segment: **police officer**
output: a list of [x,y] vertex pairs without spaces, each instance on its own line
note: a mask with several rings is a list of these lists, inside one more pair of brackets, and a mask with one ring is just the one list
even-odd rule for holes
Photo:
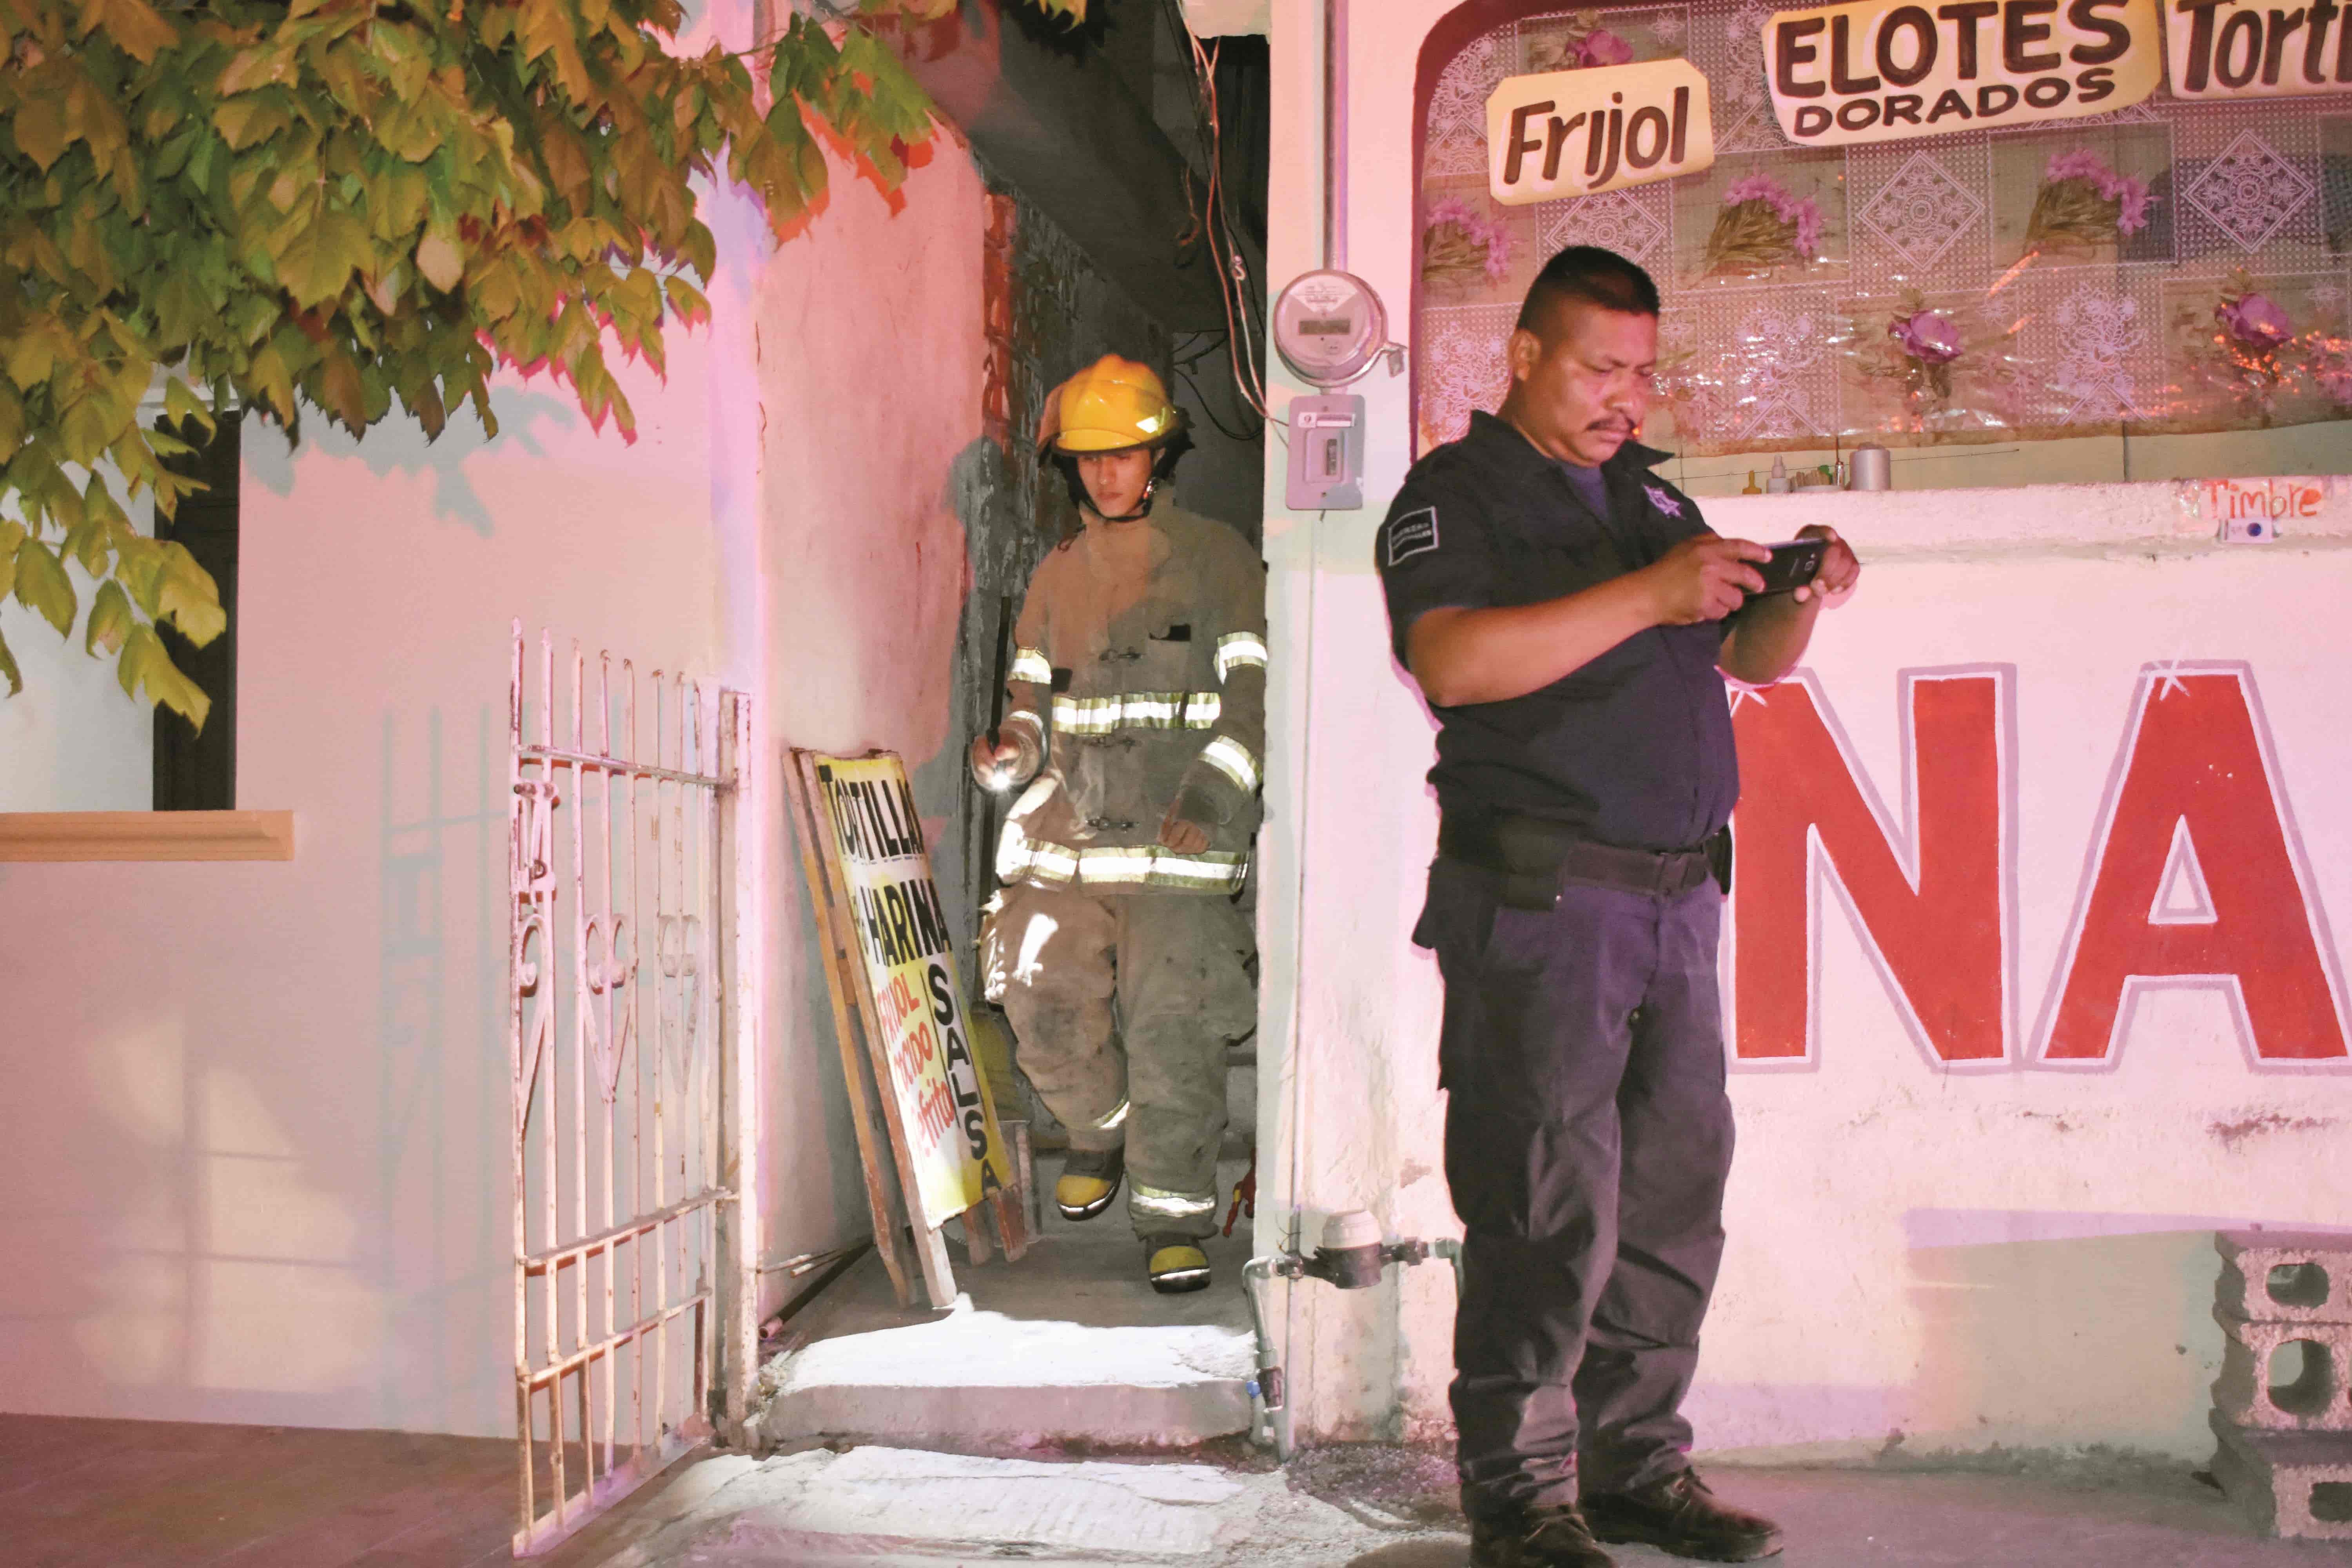
[[971,765],[988,787],[1024,790],[1008,814],[998,851],[1001,892],[982,930],[983,990],[1011,1018],[1024,1070],[1071,1137],[1055,1199],[1066,1219],[1086,1221],[1108,1210],[1124,1177],[1150,1282],[1163,1294],[1204,1289],[1212,1272],[1201,1242],[1217,1227],[1217,1156],[1226,1121],[1226,1050],[1255,1024],[1250,921],[1238,907],[1257,817],[1266,657],[1263,563],[1239,532],[1156,497],[1181,446],[1182,417],[1149,366],[1108,355],[1048,396],[1040,449],[1063,468],[1086,525],[1039,565],[1018,621],[1003,729],[974,742]]
[[1721,1201],[1733,1143],[1717,981],[1719,902],[1729,876],[1727,826],[1738,784],[1723,674],[1766,685],[1794,667],[1821,609],[1853,588],[1859,564],[1832,530],[1818,577],[1791,595],[1759,596],[1763,546],[1715,536],[1690,499],[1649,471],[1666,456],[1636,440],[1653,392],[1660,297],[1642,268],[1610,251],[1578,246],[1552,258],[1531,288],[1507,351],[1511,384],[1499,412],[1415,464],[1377,537],[1394,647],[1437,714],[1440,841],[1414,942],[1435,950],[1446,991],[1440,1048],[1448,1184],[1465,1235],[1451,1394],[1475,1565],[1604,1568],[1601,1542],[1642,1542],[1684,1556],[1740,1562],[1780,1550],[1776,1525],[1717,1501],[1688,1465],[1691,1429],[1679,1415],[1722,1247]]

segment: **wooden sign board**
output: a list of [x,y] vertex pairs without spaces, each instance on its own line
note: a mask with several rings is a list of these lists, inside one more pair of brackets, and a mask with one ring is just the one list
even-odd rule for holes
[[1798,146],[1836,146],[2011,127],[2109,113],[2151,96],[2163,74],[2157,0],[1969,0],[1930,6],[1909,0],[1858,0],[1854,3],[1776,13],[1763,23],[1763,48],[1771,99],[1783,134]]
[[1507,78],[1496,86],[1487,101],[1490,193],[1497,203],[1512,205],[1573,198],[1702,171],[1715,162],[1709,90],[1706,78],[1686,59],[1675,58],[1611,67],[1599,67]]
[[[877,1244],[902,1305],[911,1300],[911,1277],[900,1247],[901,1227],[909,1231],[925,1290],[934,1307],[949,1306],[957,1294],[940,1228],[961,1214],[972,1262],[988,1261],[992,1225],[1009,1259],[1024,1256],[1028,1239],[1013,1162],[973,1048],[953,951],[902,760],[888,752],[846,760],[795,750],[787,783],[813,901]],[[893,1204],[885,1165],[894,1176],[898,1203]]]

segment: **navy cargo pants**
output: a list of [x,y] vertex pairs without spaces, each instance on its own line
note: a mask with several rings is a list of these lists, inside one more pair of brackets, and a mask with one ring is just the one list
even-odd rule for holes
[[1569,880],[1554,910],[1507,907],[1495,874],[1440,858],[1414,941],[1436,951],[1444,984],[1440,1084],[1449,1092],[1444,1159],[1453,1204],[1465,1228],[1451,1394],[1465,1510],[1475,1518],[1503,1518],[1590,1493],[1642,1486],[1684,1468],[1692,1431],[1678,1411],[1696,1366],[1698,1336],[1722,1253],[1721,1201],[1733,1148],[1717,973],[1720,895],[1714,882],[1664,897]]

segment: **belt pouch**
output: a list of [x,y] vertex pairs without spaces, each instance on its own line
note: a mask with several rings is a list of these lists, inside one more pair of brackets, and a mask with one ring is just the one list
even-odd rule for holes
[[1525,910],[1549,911],[1558,908],[1565,861],[1576,837],[1569,830],[1538,818],[1510,816],[1490,818],[1496,853],[1496,868],[1502,876],[1501,899],[1506,907]]

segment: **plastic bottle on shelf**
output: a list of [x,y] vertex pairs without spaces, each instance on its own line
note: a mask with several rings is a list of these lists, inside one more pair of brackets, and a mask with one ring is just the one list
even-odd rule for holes
[[1792,489],[1792,483],[1781,457],[1776,454],[1769,474],[1765,482],[1766,493],[1787,493]]

